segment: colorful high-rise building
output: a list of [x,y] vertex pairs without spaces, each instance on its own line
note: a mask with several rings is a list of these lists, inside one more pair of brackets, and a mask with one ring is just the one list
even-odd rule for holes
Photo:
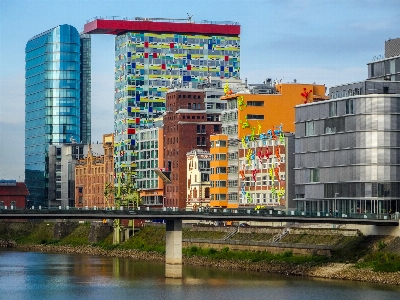
[[62,200],[56,196],[61,194],[60,187],[54,194],[55,199],[49,199],[49,166],[48,153],[50,145],[75,142],[90,143],[90,36],[81,37],[76,29],[72,26],[65,24],[53,28],[34,37],[27,42],[25,52],[25,77],[26,81],[25,94],[25,181],[28,188],[30,205],[35,206],[48,206],[51,200]]
[[138,18],[134,20],[112,20],[96,19],[86,24],[84,31],[89,34],[115,34],[115,94],[114,101],[115,167],[116,175],[120,176],[125,172],[135,172],[136,166],[136,131],[141,128],[150,127],[153,119],[159,117],[165,110],[165,103],[166,93],[171,86],[180,87],[197,87],[198,83],[209,81],[214,77],[221,79],[234,78],[240,78],[240,27],[237,23],[229,22],[222,23],[205,21],[201,23],[194,23],[189,16],[186,22],[182,20]]

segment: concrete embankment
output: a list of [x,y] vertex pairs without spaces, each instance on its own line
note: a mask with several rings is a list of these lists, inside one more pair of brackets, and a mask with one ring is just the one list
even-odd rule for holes
[[[334,279],[349,280],[396,285],[400,285],[400,272],[389,273],[379,272],[374,272],[368,269],[355,269],[354,264],[334,263],[330,263],[316,266],[311,263],[299,264],[293,264],[281,262],[256,262],[229,260],[218,260],[201,257],[183,257],[183,264],[197,266],[206,266],[214,268],[218,268],[242,270],[280,274],[296,276],[304,276]],[[144,252],[136,250],[120,250],[122,249],[106,250],[98,247],[88,246],[79,246],[75,247],[69,246],[45,245],[16,245],[16,250],[67,253],[72,253],[113,257],[121,257],[139,260],[148,260],[164,262],[165,258],[164,255],[154,252]]]

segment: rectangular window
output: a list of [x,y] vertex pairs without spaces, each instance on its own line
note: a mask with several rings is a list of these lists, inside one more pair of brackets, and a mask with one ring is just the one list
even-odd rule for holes
[[216,174],[226,174],[226,167],[217,167],[216,170]]
[[226,141],[222,140],[218,141],[216,141],[216,147],[226,147]]
[[346,100],[346,114],[354,114],[353,101],[353,99],[350,99]]
[[329,103],[329,115],[330,117],[337,116],[337,102],[333,102]]
[[264,106],[264,101],[248,101],[247,104],[247,106]]
[[315,169],[317,168],[314,169],[310,169],[310,182],[319,182],[319,169]]
[[305,123],[305,136],[310,136],[315,135],[315,122],[313,121],[309,121]]
[[248,114],[247,117],[248,120],[264,120],[264,115],[256,115]]

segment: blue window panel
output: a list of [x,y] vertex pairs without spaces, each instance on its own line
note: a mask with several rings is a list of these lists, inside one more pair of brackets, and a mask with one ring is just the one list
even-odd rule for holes
[[223,72],[224,70],[224,66],[220,66],[220,71]]
[[212,50],[212,44],[208,44],[208,49],[211,50]]
[[229,67],[229,72],[233,72],[233,67]]
[[127,57],[131,57],[131,52],[127,52]]
[[191,59],[191,54],[187,54],[187,59]]
[[153,112],[153,108],[151,107],[150,106],[148,111],[150,112]]
[[136,101],[139,102],[140,102],[140,94],[136,94]]
[[136,63],[132,63],[131,66],[132,64],[132,68],[136,68]]
[[131,113],[131,107],[129,105],[127,109],[129,113],[130,111]]

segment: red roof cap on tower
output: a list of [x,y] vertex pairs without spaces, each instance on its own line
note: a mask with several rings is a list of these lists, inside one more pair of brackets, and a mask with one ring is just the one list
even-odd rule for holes
[[91,34],[112,34],[116,35],[131,31],[148,32],[173,33],[192,33],[208,35],[216,34],[223,35],[231,35],[236,36],[240,34],[240,27],[237,23],[229,24],[203,23],[197,23],[189,22],[185,23],[162,21],[140,20],[114,20],[96,19],[84,25],[84,33]]

